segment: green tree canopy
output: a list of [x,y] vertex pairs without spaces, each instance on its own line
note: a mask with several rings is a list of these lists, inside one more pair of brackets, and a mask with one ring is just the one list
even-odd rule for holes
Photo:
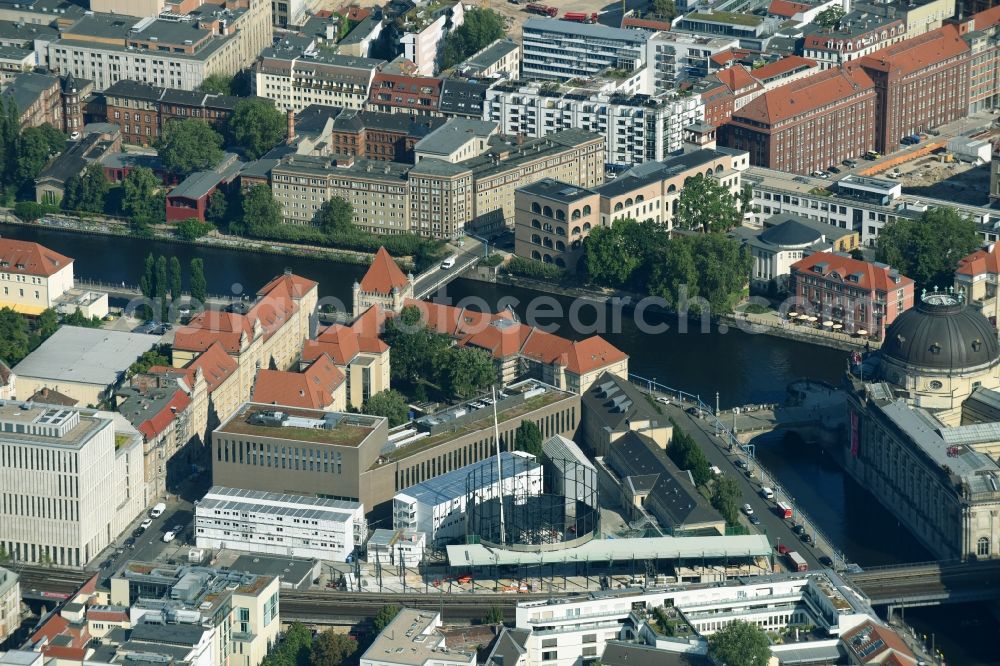
[[394,604],[389,604],[380,608],[373,619],[373,627],[377,633],[381,633],[396,616],[400,612],[401,608]]
[[233,95],[233,78],[221,73],[214,73],[205,78],[198,87],[200,91],[213,94],[226,95]]
[[981,243],[972,219],[962,215],[953,208],[942,207],[927,210],[918,219],[900,218],[886,224],[879,234],[876,245],[876,259],[888,264],[914,280],[919,288],[944,287],[951,285],[958,261],[978,248]]
[[262,661],[262,666],[311,666],[312,634],[310,630],[299,621],[295,621],[289,626],[281,640]]
[[667,447],[667,455],[681,470],[690,470],[696,484],[702,485],[708,482],[712,477],[709,463],[707,458],[693,438],[679,426],[672,420],[673,432],[672,438]]
[[265,185],[256,185],[243,195],[242,210],[242,220],[238,223],[231,223],[230,230],[239,233],[256,236],[264,235],[270,230],[281,225],[283,219],[280,205],[274,198],[271,189]]
[[735,478],[724,475],[715,478],[712,490],[711,501],[713,507],[718,510],[729,525],[737,525],[739,521],[739,502],[741,495],[739,485]]
[[733,196],[727,188],[713,178],[699,174],[686,181],[678,199],[678,206],[675,218],[675,225],[682,228],[712,232],[725,232],[739,225],[742,219],[740,200]]
[[123,182],[122,211],[125,216],[147,224],[158,223],[162,222],[165,218],[164,198],[158,194],[161,183],[151,168],[141,166],[130,169]]
[[105,201],[110,185],[105,176],[102,166],[95,161],[86,166],[82,174],[71,176],[64,185],[65,192],[62,206],[68,210],[96,213],[104,213]]
[[314,217],[313,224],[327,233],[345,232],[354,230],[353,217],[354,212],[351,204],[341,197],[336,196],[324,202]]
[[190,266],[190,288],[191,298],[199,304],[204,304],[207,294],[207,282],[205,276],[203,259],[199,258],[192,258]]
[[206,221],[218,227],[224,227],[229,221],[229,204],[227,195],[223,190],[218,189],[210,195],[205,214]]
[[542,456],[542,446],[543,440],[541,431],[536,423],[532,421],[524,420],[518,427],[515,433],[514,449],[520,451],[533,455],[539,458]]
[[771,656],[770,643],[764,630],[756,625],[742,620],[735,620],[709,637],[709,656],[717,663],[729,666],[766,666],[769,662]]
[[397,390],[387,389],[371,396],[362,408],[364,414],[388,417],[390,428],[399,425],[408,421],[409,408],[405,396]]
[[156,145],[160,157],[165,167],[175,174],[186,176],[194,172],[214,168],[223,158],[222,136],[203,120],[191,118],[181,120],[174,119],[167,122]]
[[829,7],[821,12],[816,17],[815,22],[819,25],[829,30],[835,27],[839,27],[840,23],[847,13],[841,5],[837,4]]
[[441,355],[433,360],[438,385],[451,395],[461,398],[470,398],[497,381],[497,372],[491,356],[487,351],[473,347],[459,347],[451,346]]
[[483,624],[490,625],[498,625],[503,624],[504,620],[502,609],[497,604],[492,604],[483,617]]
[[196,218],[189,218],[177,223],[174,228],[177,236],[182,239],[188,241],[193,241],[206,235],[214,230],[214,226],[210,223],[202,221]]
[[331,628],[318,634],[312,647],[311,660],[311,666],[343,666],[359,649],[358,642],[352,638],[348,634],[336,632]]
[[37,318],[34,327],[41,339],[45,339],[52,335],[59,327],[59,317],[55,310],[51,308],[46,308]]
[[651,16],[664,20],[671,21],[677,16],[678,12],[674,0],[651,0],[648,12]]
[[246,156],[251,159],[257,159],[283,141],[287,134],[286,116],[279,111],[271,101],[256,98],[242,100],[237,103],[228,123],[229,132],[236,144],[241,147]]
[[170,366],[169,346],[157,346],[150,350],[143,353],[129,368],[127,372],[128,377],[148,372],[151,367],[158,366]]
[[443,41],[439,55],[439,69],[447,69],[461,62],[506,34],[504,16],[493,10],[479,7],[475,7],[465,12],[462,25],[448,33]]
[[20,186],[33,189],[35,178],[55,155],[65,150],[66,136],[51,125],[47,123],[40,126],[24,128],[17,139],[16,180]]
[[9,366],[13,366],[27,356],[30,350],[28,325],[24,316],[9,308],[5,307],[0,310],[0,358]]
[[102,323],[101,319],[95,315],[89,318],[84,315],[78,306],[73,312],[63,318],[63,324],[70,326],[74,326],[90,328],[100,328]]

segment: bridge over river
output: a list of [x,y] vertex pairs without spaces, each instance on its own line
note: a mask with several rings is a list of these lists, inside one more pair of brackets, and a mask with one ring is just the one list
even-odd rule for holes
[[1000,561],[990,561],[946,562],[932,562],[869,568],[861,572],[847,574],[848,578],[870,601],[873,606],[887,607],[890,611],[897,608],[986,601],[1000,599]]

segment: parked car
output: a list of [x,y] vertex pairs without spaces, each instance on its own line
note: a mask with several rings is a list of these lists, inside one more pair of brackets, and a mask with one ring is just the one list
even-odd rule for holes
[[153,520],[150,518],[146,518],[140,523],[140,527],[143,531],[144,530],[148,529],[152,524]]
[[755,526],[759,525],[761,522],[760,518],[756,515],[751,515],[749,518],[750,523]]
[[823,555],[818,558],[820,563],[827,567],[833,567],[833,559],[828,556]]
[[172,531],[176,533],[180,533],[184,528],[184,526],[180,524],[179,524],[172,526],[171,531]]
[[801,524],[795,524],[792,529],[794,533],[798,535],[802,535],[805,531],[805,527]]
[[807,533],[803,533],[800,535],[800,539],[805,543],[809,545],[813,545],[813,540],[811,536]]
[[134,537],[130,537],[125,540],[124,545],[127,548],[131,549],[135,547],[136,538]]
[[742,469],[748,469],[748,463],[743,459],[737,459],[735,465],[736,463],[736,466]]
[[743,505],[742,509],[744,513],[748,516],[752,516],[754,512],[753,509],[750,504],[747,503]]
[[858,162],[852,159],[846,159],[841,163],[845,166],[849,168],[854,168],[858,166]]
[[145,531],[145,528],[144,528],[140,526],[133,530],[132,535],[133,538],[137,538],[141,536]]
[[661,403],[659,404],[669,405],[670,403],[670,399],[666,397],[660,397],[656,398],[656,402]]
[[841,169],[834,165],[832,165],[827,168],[827,171],[830,173],[837,174],[841,173]]
[[777,552],[781,555],[785,555],[791,550],[787,545],[778,543],[776,547]]
[[172,531],[168,531],[163,535],[162,540],[165,543],[170,543],[176,538],[176,534]]

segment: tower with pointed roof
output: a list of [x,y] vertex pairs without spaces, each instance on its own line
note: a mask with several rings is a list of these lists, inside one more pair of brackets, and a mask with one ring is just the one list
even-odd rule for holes
[[413,298],[414,277],[412,273],[404,274],[384,247],[380,247],[376,253],[371,265],[361,280],[353,285],[353,313],[358,316],[373,305],[377,305],[394,312],[400,312],[405,301]]

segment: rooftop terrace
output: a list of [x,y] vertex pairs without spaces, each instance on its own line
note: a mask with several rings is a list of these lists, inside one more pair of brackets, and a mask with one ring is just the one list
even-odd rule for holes
[[228,434],[238,434],[349,447],[358,447],[385,419],[380,417],[256,404],[246,404],[217,431]]

